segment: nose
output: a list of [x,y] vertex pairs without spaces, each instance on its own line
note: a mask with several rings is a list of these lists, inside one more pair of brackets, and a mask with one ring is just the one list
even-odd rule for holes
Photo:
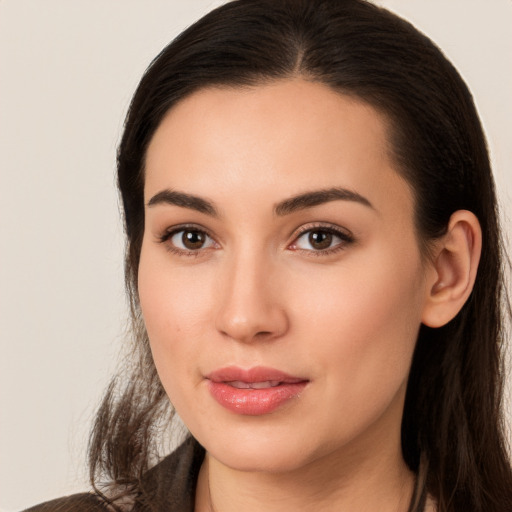
[[226,267],[221,279],[216,322],[216,328],[223,336],[237,341],[246,343],[258,340],[274,340],[285,334],[289,326],[289,321],[279,288],[278,270],[254,257],[241,258]]

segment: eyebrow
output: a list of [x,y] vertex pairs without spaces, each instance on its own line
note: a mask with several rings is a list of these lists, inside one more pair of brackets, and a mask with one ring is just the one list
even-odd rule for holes
[[332,187],[334,188],[323,189],[315,191],[306,192],[290,198],[279,203],[275,208],[276,215],[281,216],[287,215],[297,211],[313,207],[325,203],[337,200],[349,201],[359,203],[370,208],[375,209],[369,200],[363,196],[353,191],[339,187]]
[[[285,216],[297,211],[314,207],[331,201],[340,200],[355,202],[361,204],[370,208],[375,209],[369,200],[363,196],[353,191],[339,187],[330,188],[307,192],[294,196],[279,203],[274,207],[274,211],[277,216]],[[189,194],[169,189],[166,189],[159,192],[151,198],[147,204],[148,208],[156,205],[163,204],[173,205],[194,210],[207,215],[218,218],[219,214],[213,203],[203,198]]]
[[203,198],[174,190],[167,189],[159,192],[151,198],[147,204],[148,207],[150,207],[161,204],[175,205],[181,207],[191,209],[210,216],[215,217],[219,216],[218,212],[211,202]]

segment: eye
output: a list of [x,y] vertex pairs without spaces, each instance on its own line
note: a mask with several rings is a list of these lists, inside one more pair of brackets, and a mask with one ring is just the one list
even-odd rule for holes
[[343,249],[348,244],[354,241],[352,235],[332,227],[316,227],[314,228],[304,230],[294,241],[290,248],[296,250],[303,250],[320,253],[324,254]]
[[191,227],[192,228],[181,228],[168,231],[165,235],[161,237],[160,241],[167,244],[170,250],[180,253],[186,253],[197,252],[204,249],[212,248],[217,246],[216,242],[204,231],[200,229]]

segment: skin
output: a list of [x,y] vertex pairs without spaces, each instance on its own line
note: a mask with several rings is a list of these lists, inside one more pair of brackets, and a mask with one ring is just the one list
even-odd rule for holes
[[[432,291],[459,273],[443,273],[420,254],[413,218],[413,198],[409,186],[398,174],[388,147],[386,119],[365,103],[335,92],[321,84],[295,79],[244,89],[215,88],[198,91],[171,109],[156,132],[147,150],[145,191],[146,217],[139,272],[139,296],[157,370],[173,405],[191,432],[208,451],[197,486],[196,511],[272,510],[407,511],[414,478],[403,462],[400,446],[400,426],[407,379],[418,328],[433,315]],[[211,396],[205,376],[215,369],[233,365],[243,368],[265,365],[308,380],[305,391],[273,412],[257,416],[237,415],[218,404]],[[371,205],[340,198],[278,216],[274,206],[302,193],[341,186],[364,197]],[[217,211],[217,217],[189,206],[150,200],[167,189],[206,199]],[[182,224],[204,231],[204,245],[188,251],[182,244]],[[327,228],[336,228],[351,238],[333,236],[328,249],[321,250],[309,240],[311,230],[325,236]],[[443,259],[449,267],[454,258],[445,250]]]

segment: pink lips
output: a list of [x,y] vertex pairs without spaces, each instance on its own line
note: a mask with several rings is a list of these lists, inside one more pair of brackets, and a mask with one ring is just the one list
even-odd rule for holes
[[303,378],[294,377],[275,369],[260,367],[256,367],[246,370],[236,367],[227,367],[215,371],[206,376],[208,380],[209,390],[214,399],[221,405],[232,412],[244,415],[262,415],[272,412],[285,403],[299,395],[309,381]]

